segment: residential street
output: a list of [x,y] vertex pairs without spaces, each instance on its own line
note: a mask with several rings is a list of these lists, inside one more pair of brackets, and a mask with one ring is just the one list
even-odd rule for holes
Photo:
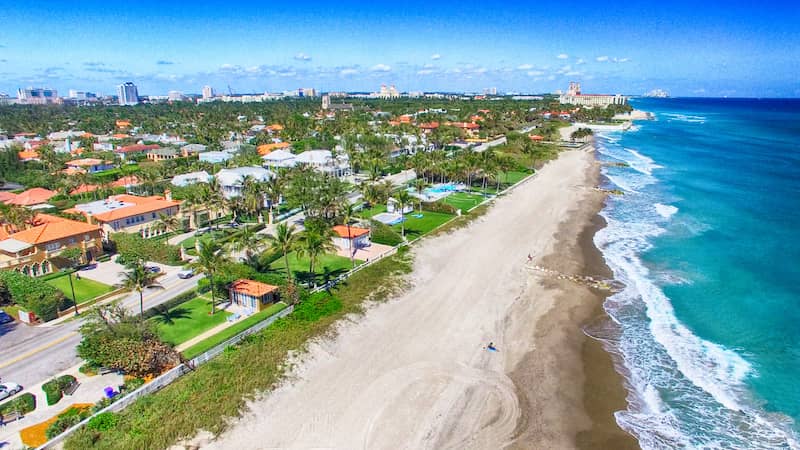
[[[44,381],[63,370],[78,363],[79,359],[76,354],[76,347],[80,341],[79,328],[82,321],[68,320],[55,325],[44,324],[32,327],[18,321],[0,326],[0,379],[17,383],[25,387]],[[159,280],[163,288],[152,288],[145,291],[144,302],[145,309],[151,308],[195,287],[197,282],[202,277],[198,276],[188,279],[177,278],[178,267],[161,266],[165,273]],[[139,298],[136,292],[122,296],[122,304],[132,312],[139,313]]]

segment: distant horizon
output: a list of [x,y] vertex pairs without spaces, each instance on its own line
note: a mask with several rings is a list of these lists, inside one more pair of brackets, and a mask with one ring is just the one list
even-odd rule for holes
[[[38,7],[2,1],[5,20],[0,40],[0,91],[14,96],[18,88],[47,86],[64,93],[71,89],[111,94],[122,81],[134,81],[142,92],[199,92],[204,84],[216,87],[216,91],[277,92],[309,86],[321,91],[374,91],[382,84],[394,84],[400,91],[479,91],[496,87],[499,92],[551,92],[565,88],[570,79],[582,82],[586,92],[606,93],[631,92],[635,95],[662,88],[674,96],[800,98],[800,82],[797,73],[800,56],[800,8],[767,8],[742,1],[699,3],[680,0],[654,8],[649,2],[633,1],[596,7],[595,3],[579,0],[567,6],[555,0],[513,6],[494,0],[475,5],[448,0],[431,5],[415,0],[399,8],[395,4],[311,1],[303,5],[277,0],[267,7],[252,1],[233,3],[209,2],[188,8],[184,5],[145,0],[114,9],[97,0],[71,4],[45,0]],[[41,32],[31,33],[32,24]]]

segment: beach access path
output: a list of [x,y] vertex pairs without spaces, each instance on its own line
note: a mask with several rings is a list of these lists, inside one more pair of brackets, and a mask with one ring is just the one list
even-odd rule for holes
[[[415,261],[410,288],[393,300],[373,306],[363,316],[340,322],[335,336],[318,339],[309,345],[309,352],[298,357],[291,376],[282,386],[251,402],[241,418],[233,420],[227,431],[216,439],[202,432],[192,442],[204,449],[309,448],[366,449],[495,449],[509,446],[527,448],[570,448],[575,432],[591,427],[591,419],[579,408],[559,408],[560,395],[554,392],[544,404],[533,403],[526,391],[537,387],[516,384],[509,375],[537,346],[534,332],[538,321],[553,305],[559,291],[545,286],[530,267],[555,250],[559,228],[588,196],[597,196],[588,168],[595,163],[592,152],[571,150],[546,165],[537,175],[496,201],[493,207],[469,226],[442,237],[426,238],[414,247]],[[538,442],[516,442],[531,428],[548,429],[559,436],[533,436]],[[546,381],[558,385],[559,373],[541,369],[537,383]],[[578,390],[565,396],[580,406],[582,393]],[[570,417],[554,417],[546,411],[567,412]],[[537,350],[555,353],[562,351],[555,347]],[[499,351],[486,351],[490,341]]]

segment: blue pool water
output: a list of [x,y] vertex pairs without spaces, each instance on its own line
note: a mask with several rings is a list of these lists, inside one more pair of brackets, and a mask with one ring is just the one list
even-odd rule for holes
[[620,356],[630,392],[628,410],[616,414],[619,424],[637,436],[643,448],[713,448],[752,449],[799,448],[800,409],[800,238],[800,100],[646,99],[635,101],[634,107],[655,113],[657,120],[638,123],[634,132],[604,134],[597,139],[600,160],[629,163],[629,167],[604,166],[608,187],[623,189],[625,196],[612,196],[601,213],[609,224],[594,237],[616,277],[627,287],[609,298],[604,306],[616,325],[608,333],[611,346]]

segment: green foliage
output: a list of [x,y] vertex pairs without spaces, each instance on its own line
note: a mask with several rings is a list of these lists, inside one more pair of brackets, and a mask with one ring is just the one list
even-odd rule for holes
[[441,202],[422,202],[422,210],[424,211],[442,213],[455,215],[457,212],[457,208],[449,204]]
[[48,439],[52,439],[80,422],[90,414],[88,410],[84,410],[72,407],[58,416],[57,420],[50,425],[45,432],[45,434]]
[[63,396],[63,391],[71,385],[76,382],[76,377],[69,375],[65,375],[47,382],[42,385],[42,389],[45,393],[48,406],[56,404]]
[[111,239],[114,244],[119,255],[118,262],[125,264],[138,260],[151,261],[171,265],[175,265],[180,263],[180,248],[161,241],[145,239],[137,234],[121,233],[115,233],[111,235]]
[[396,246],[403,242],[403,238],[393,229],[389,226],[377,221],[373,220],[370,221],[371,235],[371,241],[380,244],[392,246]]
[[114,428],[117,424],[118,420],[118,416],[112,412],[104,412],[93,417],[87,422],[86,427],[87,429],[101,432],[110,430]]
[[128,393],[133,391],[145,384],[145,380],[141,378],[132,378],[125,381],[122,387],[121,392]]
[[71,301],[68,301],[58,289],[37,278],[30,277],[14,271],[0,271],[0,282],[10,295],[11,300],[27,310],[35,313],[41,320],[46,321],[52,320],[58,316],[58,311],[65,309],[71,305]]
[[[159,305],[161,307],[167,309],[171,309],[196,297],[197,295],[197,290],[193,289],[178,295],[167,301]],[[146,320],[158,314],[158,310],[154,308],[150,308],[144,312],[143,318]]]
[[12,400],[6,402],[0,405],[0,414],[7,414],[13,412],[18,412],[21,414],[25,414],[34,411],[36,408],[36,398],[31,392],[26,392],[16,397]]
[[295,308],[292,314],[292,320],[304,322],[313,322],[318,320],[323,317],[331,315],[341,310],[343,306],[342,301],[336,297],[324,291],[322,291],[310,295],[299,303]]

